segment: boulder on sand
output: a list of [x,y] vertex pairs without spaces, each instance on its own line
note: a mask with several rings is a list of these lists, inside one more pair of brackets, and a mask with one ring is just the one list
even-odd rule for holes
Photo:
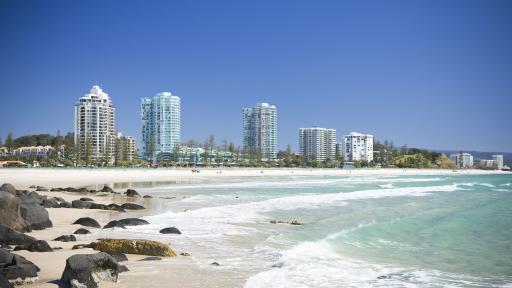
[[174,227],[170,227],[162,229],[159,232],[162,234],[181,234],[181,232],[178,228]]
[[84,226],[96,228],[101,228],[100,224],[95,220],[89,217],[83,217],[78,219],[72,224],[78,224]]
[[117,282],[118,278],[118,274],[125,270],[109,254],[100,252],[96,254],[79,254],[69,257],[66,261],[66,265],[61,278],[61,283],[66,287],[80,287],[95,288],[99,286],[97,281],[101,280],[104,281]]
[[35,192],[19,192],[18,197],[21,203],[20,208],[20,213],[23,219],[25,219],[30,225],[32,229],[37,230],[41,230],[47,228],[54,226],[53,225],[49,218],[49,215],[46,209],[42,206],[44,198]]
[[48,208],[60,208],[60,204],[58,200],[54,197],[55,198],[43,199],[42,203],[43,207]]
[[0,185],[0,191],[4,191],[14,195],[18,194],[17,193],[17,191],[14,186],[8,183],[4,183],[1,187]]
[[73,235],[63,235],[61,236],[60,236],[54,239],[54,241],[69,242],[71,242],[76,241],[76,237]]
[[136,218],[125,218],[127,219],[115,220],[111,221],[103,227],[103,229],[110,228],[118,227],[121,228],[125,228],[125,226],[135,226],[148,224],[150,223],[145,220]]
[[97,242],[93,242],[90,246],[94,249],[100,251],[109,253],[116,252],[130,254],[134,254],[154,256],[167,256],[172,257],[176,256],[176,254],[169,245],[160,242],[148,240],[141,240],[119,239],[101,239]]
[[85,201],[93,201],[93,199],[87,197],[83,197],[78,200]]
[[32,237],[16,231],[10,228],[2,226],[0,226],[0,244],[3,245],[29,245],[33,242],[37,240],[36,238]]
[[89,234],[92,233],[88,230],[84,228],[80,228],[76,230],[73,234]]
[[31,252],[52,252],[53,250],[46,241],[42,240],[37,240],[27,245],[20,245],[15,247],[13,251],[23,250],[27,250]]
[[19,198],[9,192],[4,191],[0,191],[0,225],[22,232],[29,232],[32,230],[30,225],[21,215],[21,202]]
[[[37,274],[40,270],[37,266],[23,257],[12,253],[5,249],[0,248],[0,279],[6,280],[12,284],[19,285],[31,283],[37,280]],[[0,287],[12,287],[10,286],[2,286],[7,283],[4,280],[4,283],[0,282]]]

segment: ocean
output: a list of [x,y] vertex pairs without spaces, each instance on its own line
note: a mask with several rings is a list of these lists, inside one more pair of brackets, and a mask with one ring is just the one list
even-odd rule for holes
[[[163,199],[152,207],[152,215],[144,218],[151,224],[112,231],[118,237],[130,237],[169,241],[181,250],[191,252],[194,263],[202,268],[228,272],[237,278],[227,282],[234,287],[258,288],[281,287],[512,287],[512,175],[449,175],[428,176],[366,176],[312,177],[307,176],[226,178],[216,181],[201,181],[181,184],[153,183],[136,189],[143,194],[149,194],[156,198],[185,197],[178,201]],[[157,231],[170,225],[181,229],[182,235],[162,235]],[[270,220],[299,221],[305,225],[271,224]],[[211,266],[215,261],[221,266]]]

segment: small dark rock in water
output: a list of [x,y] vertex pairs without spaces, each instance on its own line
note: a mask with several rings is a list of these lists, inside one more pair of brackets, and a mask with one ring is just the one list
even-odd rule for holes
[[128,259],[126,255],[122,253],[116,252],[107,252],[110,256],[114,258],[117,262],[121,262],[128,261]]
[[89,234],[92,233],[88,230],[84,228],[80,228],[76,230],[73,234]]
[[0,266],[0,287],[13,287],[8,280],[15,281],[20,284],[27,284],[32,282],[37,278],[37,274],[40,270],[37,266],[23,257],[12,253],[4,249],[0,249],[0,263],[2,263]]
[[31,185],[31,186],[28,187],[32,189],[35,188],[37,187],[35,185]]
[[46,192],[50,190],[49,189],[44,187],[40,187],[36,188],[36,191],[42,191]]
[[125,218],[127,219],[115,220],[111,221],[103,227],[103,229],[110,228],[118,227],[121,228],[125,228],[125,226],[135,226],[148,224],[150,223],[145,220],[136,218]]
[[151,257],[146,257],[142,259],[138,260],[141,261],[157,261],[162,260],[162,258],[157,256],[149,256]]
[[93,199],[87,197],[84,197],[80,198],[80,201],[93,201]]
[[140,194],[133,189],[127,189],[127,190],[124,194],[129,197],[140,197]]
[[97,228],[101,228],[100,224],[95,220],[89,217],[82,217],[75,221],[73,224],[78,224],[84,226]]
[[61,279],[63,286],[68,287],[80,287],[97,288],[98,286],[97,280],[116,282],[118,281],[118,274],[125,270],[111,256],[106,253],[101,252],[96,254],[80,254],[69,257],[66,261],[66,266],[63,272]]
[[69,242],[71,242],[76,241],[76,237],[73,235],[63,235],[61,236],[60,236],[54,239],[54,241]]
[[61,250],[64,248],[60,247],[52,247],[53,250]]
[[101,192],[105,192],[112,193],[115,191],[113,189],[106,185],[102,188]]
[[162,234],[181,234],[181,232],[178,228],[174,227],[170,227],[162,229],[159,232]]
[[191,256],[191,254],[186,252],[183,252],[179,254],[182,256]]
[[27,250],[31,252],[50,252],[54,251],[52,249],[46,241],[42,240],[37,240],[27,245],[20,245],[15,247],[14,250],[14,251],[23,250]]
[[144,195],[143,198],[154,198],[152,196],[148,195]]
[[216,262],[212,262],[211,265],[214,266],[220,266],[220,264]]
[[277,220],[271,220],[270,223],[273,224],[282,224],[299,225],[303,225],[305,224],[296,220],[289,221]]
[[122,208],[130,210],[139,210],[146,209],[142,206],[137,204],[131,203],[125,203],[121,205]]

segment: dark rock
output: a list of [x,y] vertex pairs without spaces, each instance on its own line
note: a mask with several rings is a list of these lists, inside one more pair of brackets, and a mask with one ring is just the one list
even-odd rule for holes
[[59,203],[59,206],[62,208],[72,208],[72,203],[65,201],[63,201]]
[[0,278],[0,288],[14,288],[13,284],[10,283],[7,278],[1,277]]
[[80,228],[76,230],[73,234],[89,234],[92,233],[88,230],[84,228]]
[[191,254],[187,252],[183,252],[179,254],[182,256],[191,256]]
[[181,232],[178,228],[174,227],[170,227],[162,229],[159,232],[162,234],[181,234]]
[[85,197],[83,197],[78,200],[85,201],[93,201],[93,199]]
[[17,191],[14,186],[8,183],[6,183],[1,186],[0,187],[0,191],[4,191],[12,194],[15,195],[17,194]]
[[220,266],[220,264],[216,262],[212,262],[211,265],[214,266]]
[[54,226],[53,225],[49,218],[47,210],[42,206],[43,199],[38,193],[34,192],[22,193],[18,193],[18,197],[21,202],[20,209],[20,213],[23,219],[25,219],[28,224],[30,224],[31,228],[35,230],[41,230],[47,228]]
[[91,209],[91,207],[93,203],[91,202],[79,200],[74,200],[70,203],[72,204],[72,208],[83,209]]
[[126,272],[130,271],[129,270],[125,265],[120,265],[120,269],[119,273]]
[[68,242],[72,242],[76,241],[76,237],[73,235],[63,235],[61,236],[60,236],[54,239],[54,241]]
[[51,248],[55,251],[56,250],[61,250],[64,248],[60,247],[53,247]]
[[[0,249],[0,279],[13,281],[16,284],[24,284],[34,282],[37,278],[37,274],[40,270],[37,266],[23,257],[12,253],[5,249]],[[11,286],[5,286],[6,284],[4,280],[3,284],[0,280],[0,287],[13,287]]]
[[74,193],[75,192],[84,193],[88,193],[89,191],[87,188],[83,187],[81,188],[75,189]]
[[93,248],[93,247],[92,243],[88,244],[77,244],[73,246],[72,245],[72,250],[80,249],[89,248]]
[[36,238],[32,237],[16,231],[7,227],[1,226],[0,227],[0,244],[5,245],[29,245],[33,242],[37,240]]
[[128,260],[127,256],[123,253],[116,252],[112,252],[108,253],[107,251],[108,254],[114,258],[117,262],[121,262],[128,261]]
[[101,228],[101,227],[97,221],[89,217],[82,217],[75,221],[73,224],[79,224],[83,226],[91,227],[96,228]]
[[59,197],[51,197],[54,199],[59,202],[61,202],[65,201],[63,198]]
[[140,197],[140,194],[133,189],[127,189],[127,190],[124,194],[129,197]]
[[[92,206],[91,204],[90,209],[107,210],[109,210],[108,206],[104,204],[92,203]],[[89,203],[91,203],[90,201]]]
[[148,195],[144,195],[143,198],[154,198],[152,196]]
[[151,257],[146,257],[142,259],[138,260],[141,261],[158,261],[163,259],[161,257],[153,256],[149,256]]
[[0,225],[22,232],[30,232],[32,229],[30,225],[21,215],[21,202],[19,198],[9,192],[4,191],[0,191]]
[[30,185],[32,186],[29,186],[29,188],[33,189],[34,188],[38,188],[34,185]]
[[78,287],[97,288],[98,286],[97,280],[100,280],[113,282],[117,282],[118,278],[118,274],[124,270],[109,254],[101,252],[96,254],[80,254],[69,257],[66,261],[66,265],[60,281],[66,286],[71,287]]
[[146,209],[142,206],[134,203],[125,203],[121,205],[122,208],[130,210],[137,210]]
[[99,191],[92,189],[88,191],[90,192],[88,193],[96,193]]
[[51,188],[50,191],[53,192],[61,192],[66,190],[62,188],[61,188]]
[[115,191],[113,189],[106,185],[104,185],[104,187],[99,191],[103,192],[112,193]]
[[125,212],[125,209],[120,205],[112,203],[112,204],[107,205],[108,210],[111,210],[121,212]]
[[115,220],[111,221],[103,227],[103,229],[110,228],[118,227],[121,228],[125,228],[125,226],[135,226],[148,224],[150,223],[145,220],[136,218],[128,218],[120,220]]
[[50,189],[43,187],[39,187],[35,190],[37,191],[41,191],[45,192],[50,190]]
[[54,198],[49,198],[51,199],[43,199],[42,205],[46,208],[60,208],[60,205],[58,201]]
[[27,245],[20,245],[15,247],[14,250],[14,251],[23,250],[27,250],[31,252],[52,252],[53,250],[46,241],[42,240],[37,240]]

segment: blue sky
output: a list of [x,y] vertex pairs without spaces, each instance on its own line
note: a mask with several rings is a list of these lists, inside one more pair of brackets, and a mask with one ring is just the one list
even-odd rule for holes
[[278,106],[279,148],[284,149],[289,142],[296,149],[298,128],[315,125],[338,129],[338,137],[351,131],[371,133],[379,140],[388,139],[399,145],[437,149],[472,149],[488,151],[512,152],[512,135],[510,125],[512,99],[512,1],[415,1],[68,1],[4,1],[0,3],[0,136],[4,139],[9,130],[16,136],[32,133],[55,133],[58,128],[63,132],[73,130],[73,104],[97,82],[109,94],[117,108],[117,127],[122,133],[140,138],[140,98],[149,97],[160,91],[169,91],[182,98],[182,140],[195,139],[202,142],[210,133],[220,141],[224,137],[241,144],[241,109],[264,101]]

